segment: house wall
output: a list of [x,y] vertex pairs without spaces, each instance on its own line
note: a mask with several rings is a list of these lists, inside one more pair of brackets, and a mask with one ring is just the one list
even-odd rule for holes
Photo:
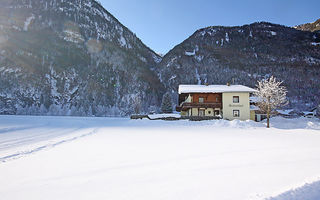
[[[189,111],[183,111],[181,112],[181,116],[199,116],[199,108],[193,108],[191,109],[187,110]],[[209,108],[205,109],[205,116],[214,116],[214,109],[212,108]]]
[[191,102],[195,103],[199,103],[199,99],[200,97],[204,98],[204,103],[221,103],[222,101],[222,94],[220,93],[194,93],[193,95],[192,93],[193,101]]
[[192,108],[192,116],[198,116],[199,115],[198,110],[198,108]]
[[[214,116],[214,109],[212,108],[207,108],[205,111],[205,116]],[[210,113],[209,114],[209,112],[210,112]]]
[[[249,93],[245,92],[241,93],[224,93],[222,94],[223,114],[223,119],[234,120],[232,119],[246,120],[250,119],[250,112],[249,97]],[[240,117],[233,117],[233,110],[239,110],[240,112]],[[233,103],[233,96],[239,96],[239,103]]]
[[255,111],[254,110],[250,110],[250,120],[256,121],[255,120]]

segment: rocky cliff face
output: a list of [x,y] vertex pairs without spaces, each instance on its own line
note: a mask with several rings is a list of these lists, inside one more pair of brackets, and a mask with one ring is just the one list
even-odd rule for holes
[[312,32],[316,31],[320,31],[320,19],[316,20],[315,22],[311,23],[302,24],[294,27],[295,28],[298,30],[306,31],[310,31]]
[[92,0],[1,0],[0,6],[0,114],[34,114],[103,116],[108,115],[127,115],[136,109],[146,112],[150,109],[158,108],[164,90],[157,76],[150,69],[155,67],[162,59],[146,46],[129,30],[120,23],[98,3]]
[[316,105],[320,97],[320,33],[314,32],[306,32],[283,26],[264,22],[236,27],[210,27],[198,30],[190,37],[170,51],[163,59],[161,63],[157,66],[157,73],[161,80],[169,91],[176,97],[177,88],[179,84],[224,84],[228,83],[243,84],[249,86],[254,87],[258,80],[269,77],[273,75],[284,82],[289,91],[288,96],[291,103],[289,106],[301,109],[306,109]]

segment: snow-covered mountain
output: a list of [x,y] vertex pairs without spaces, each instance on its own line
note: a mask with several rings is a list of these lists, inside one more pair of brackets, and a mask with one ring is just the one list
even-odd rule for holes
[[205,28],[199,30],[164,56],[162,61],[157,67],[157,73],[160,79],[168,90],[177,98],[177,89],[179,84],[223,84],[230,83],[243,84],[254,88],[258,80],[269,77],[273,75],[283,81],[289,91],[288,96],[290,100],[290,107],[301,109],[307,109],[316,105],[320,100],[320,32],[308,32],[297,30],[296,29],[266,22],[261,22],[243,26],[229,27],[218,26]]
[[235,27],[214,26],[198,30],[191,36],[162,57],[143,44],[139,38],[124,26],[95,0],[1,0],[0,8],[0,114],[33,114],[103,116],[110,115],[127,115],[136,111],[143,112],[155,111],[159,109],[162,96],[165,92],[170,92],[176,104],[178,84],[197,84],[212,83],[217,84],[236,83],[254,87],[257,80],[273,75],[282,80],[289,91],[290,106],[299,109],[308,109],[318,104],[320,96],[320,31],[310,32],[264,22]]
[[155,67],[157,63],[161,61],[161,57],[147,47],[129,30],[101,6],[98,2],[91,0],[6,0],[0,2],[0,114],[45,114],[43,113],[66,115],[125,115],[134,111],[134,107],[139,107],[143,111],[157,107],[161,99],[163,88],[157,77],[150,69]]

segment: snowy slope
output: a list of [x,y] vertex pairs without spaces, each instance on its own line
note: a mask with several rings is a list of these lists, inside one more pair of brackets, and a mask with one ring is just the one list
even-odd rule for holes
[[[113,199],[174,199],[202,199],[249,199],[253,200],[270,198],[277,199],[295,199],[294,196],[287,198],[284,192],[311,183],[305,187],[295,190],[295,194],[304,196],[312,190],[319,188],[320,172],[320,122],[316,119],[292,119],[274,118],[271,122],[272,128],[266,129],[263,123],[219,120],[206,122],[132,120],[121,118],[93,118],[0,116],[0,193],[1,199]],[[317,191],[312,199],[319,199],[320,195]],[[20,156],[18,152],[30,152]]]
[[211,85],[230,83],[234,85],[240,84],[254,88],[258,80],[268,78],[272,75],[281,80],[288,90],[288,98],[290,102],[289,108],[293,108],[300,111],[312,109],[317,106],[320,98],[320,78],[319,80],[320,64],[320,32],[313,32],[301,31],[288,27],[276,24],[265,22],[259,22],[246,25],[228,27],[224,26],[214,26],[201,29],[198,30],[188,38],[176,46],[165,55],[162,60],[156,67],[156,71],[162,82],[168,91],[172,91],[172,97],[177,103],[177,93],[179,85],[184,84],[194,84],[203,85],[207,83]]
[[126,116],[133,112],[133,103],[139,100],[141,112],[148,112],[150,107],[159,107],[164,89],[157,76],[152,70],[162,59],[149,48],[131,31],[122,24],[95,0],[11,0],[0,2],[0,114],[80,116]]

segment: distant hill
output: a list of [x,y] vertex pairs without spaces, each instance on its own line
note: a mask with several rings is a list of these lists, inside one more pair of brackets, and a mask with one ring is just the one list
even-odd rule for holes
[[320,33],[302,31],[280,25],[263,22],[248,25],[232,27],[214,26],[198,30],[191,36],[183,42],[172,49],[169,53],[164,56],[162,61],[157,67],[157,73],[160,79],[167,89],[173,93],[173,97],[177,97],[177,89],[179,84],[224,84],[228,83],[243,84],[249,86],[254,87],[258,80],[269,77],[273,75],[284,82],[289,91],[288,96],[290,100],[290,106],[299,109],[308,109],[311,107],[316,106],[320,99]]
[[316,20],[315,22],[311,23],[302,24],[294,27],[295,28],[298,30],[306,31],[310,31],[312,32],[316,31],[320,31],[320,19]]

